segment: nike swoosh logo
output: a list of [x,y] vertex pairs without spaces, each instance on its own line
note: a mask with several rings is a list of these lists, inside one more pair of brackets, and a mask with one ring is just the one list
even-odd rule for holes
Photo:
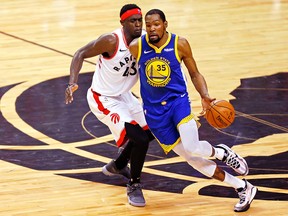
[[147,50],[149,51],[144,50],[144,54],[147,54],[153,51],[154,50]]
[[127,49],[123,50],[121,49],[118,51],[123,52],[127,51]]
[[174,48],[165,48],[164,51],[167,52],[174,51]]
[[183,97],[187,94],[185,93],[180,96]]

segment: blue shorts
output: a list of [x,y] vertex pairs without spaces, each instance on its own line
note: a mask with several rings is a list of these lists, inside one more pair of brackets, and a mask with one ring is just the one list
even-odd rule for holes
[[178,130],[178,126],[183,123],[187,122],[194,118],[194,116],[191,112],[190,101],[187,94],[182,97],[173,98],[163,103],[156,104],[150,105],[144,104],[144,110],[145,116],[148,126],[163,149],[165,153],[167,153],[172,150],[175,145],[180,141],[180,135]]

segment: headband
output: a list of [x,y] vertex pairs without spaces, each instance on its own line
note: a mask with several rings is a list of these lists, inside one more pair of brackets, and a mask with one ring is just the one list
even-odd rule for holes
[[120,18],[121,18],[121,21],[123,21],[129,17],[133,15],[140,14],[138,15],[142,15],[141,10],[137,8],[129,10],[128,10],[122,14]]

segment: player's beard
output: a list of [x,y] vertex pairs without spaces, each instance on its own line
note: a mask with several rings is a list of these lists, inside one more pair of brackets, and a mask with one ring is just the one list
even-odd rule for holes
[[157,44],[163,37],[164,35],[164,31],[161,37],[159,35],[158,38],[153,40],[149,37],[149,43],[153,44]]
[[149,41],[151,44],[155,44],[158,43],[161,39],[159,36],[157,39],[151,40],[149,37]]

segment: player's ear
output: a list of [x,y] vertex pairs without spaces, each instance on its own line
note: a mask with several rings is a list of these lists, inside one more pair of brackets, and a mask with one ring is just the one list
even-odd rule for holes
[[124,21],[120,20],[120,23],[123,27],[124,25]]
[[168,22],[166,20],[164,23],[165,28],[169,27],[168,26]]

